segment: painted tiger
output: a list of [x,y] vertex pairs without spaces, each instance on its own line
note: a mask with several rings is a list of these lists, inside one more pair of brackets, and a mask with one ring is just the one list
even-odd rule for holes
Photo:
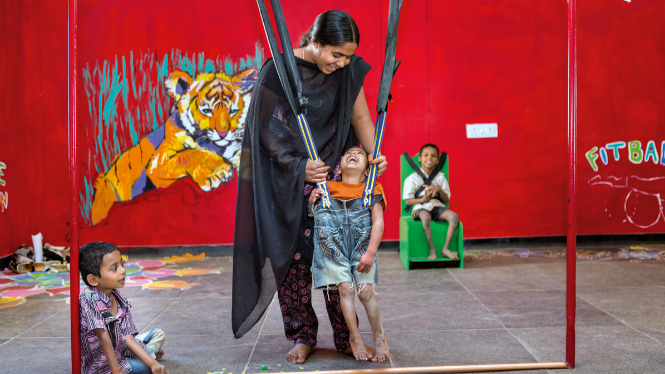
[[174,101],[169,117],[161,127],[141,139],[136,145],[118,155],[106,173],[100,174],[95,183],[95,190],[91,212],[93,226],[105,218],[114,203],[130,200],[144,192],[157,188],[165,188],[188,175],[203,191],[209,191],[230,180],[239,166],[241,144],[244,131],[244,123],[253,87],[258,74],[257,69],[249,69],[232,76],[219,72],[198,74],[194,80],[187,72],[178,70],[171,73],[164,83],[167,92]]

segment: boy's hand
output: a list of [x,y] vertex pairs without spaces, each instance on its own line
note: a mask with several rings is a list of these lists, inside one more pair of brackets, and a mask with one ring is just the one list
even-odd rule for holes
[[433,196],[431,195],[430,190],[431,186],[427,185],[423,185],[425,186],[425,192],[422,198],[422,203],[426,203],[430,201]]
[[323,195],[323,190],[321,189],[315,188],[311,193],[309,198],[309,202],[310,204],[314,204],[316,202],[319,197]]
[[164,368],[166,367],[162,365],[158,363],[158,364],[153,365],[151,368],[152,373],[155,374],[171,374]]
[[436,197],[437,196],[443,191],[441,187],[442,186],[434,185],[428,187],[428,190],[432,196],[432,197]]
[[358,265],[356,266],[356,270],[359,272],[364,273],[368,273],[373,265],[374,259],[374,255],[371,255],[368,251],[362,255]]

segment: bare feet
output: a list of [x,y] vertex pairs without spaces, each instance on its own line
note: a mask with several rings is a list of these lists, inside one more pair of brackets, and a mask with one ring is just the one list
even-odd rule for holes
[[299,343],[297,344],[287,353],[286,358],[289,362],[300,364],[306,363],[305,362],[311,352],[311,349],[307,345]]
[[446,248],[443,248],[442,251],[442,255],[447,257],[451,259],[457,259],[458,256],[457,253],[452,252]]
[[371,361],[380,363],[390,358],[387,342],[385,335],[375,340],[376,355]]
[[372,358],[367,351],[365,347],[366,347],[360,333],[356,338],[350,337],[349,341],[353,352],[353,354],[356,360],[361,360],[366,361]]
[[161,360],[163,356],[165,353],[166,352],[162,349],[160,349],[159,352],[156,353],[156,355],[155,359],[159,361],[160,360]]
[[[374,349],[369,346],[365,344],[365,351],[366,349],[368,359],[372,359],[374,357],[375,353]],[[350,347],[343,351],[343,353],[354,355],[352,347]]]
[[435,250],[430,250],[430,255],[428,257],[429,260],[435,260],[437,258]]

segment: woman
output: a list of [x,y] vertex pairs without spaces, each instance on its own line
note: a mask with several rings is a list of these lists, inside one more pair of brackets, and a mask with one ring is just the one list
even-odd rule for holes
[[[338,165],[343,151],[359,143],[367,150],[373,147],[374,128],[363,91],[363,81],[371,67],[354,53],[361,39],[355,21],[346,13],[334,10],[319,14],[309,32],[303,37],[300,48],[294,50],[303,85],[303,93],[309,100],[307,117],[321,161],[310,161],[294,114],[290,109],[273,62],[269,60],[264,64],[253,93],[246,121],[240,167],[234,248],[232,325],[235,336],[239,338],[255,325],[265,311],[277,289],[287,338],[295,343],[286,357],[290,362],[303,363],[316,344],[318,321],[311,304],[313,242],[312,235],[313,220],[306,215],[307,200],[314,183],[339,178]],[[332,291],[326,297],[326,306],[334,331],[336,348],[340,351],[350,351],[348,329],[342,315],[338,292]],[[378,164],[380,175],[388,164],[383,156],[372,162]]]

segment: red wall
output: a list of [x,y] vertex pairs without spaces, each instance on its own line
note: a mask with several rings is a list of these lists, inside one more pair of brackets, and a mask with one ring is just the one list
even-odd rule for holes
[[56,245],[65,245],[69,235],[69,211],[66,198],[68,194],[67,107],[67,1],[8,0],[0,2],[0,32],[3,48],[3,55],[0,59],[0,79],[2,86],[0,117],[2,136],[0,140],[0,161],[7,166],[0,178],[6,183],[0,186],[0,192],[8,195],[7,209],[0,208],[0,257],[13,252],[19,244],[31,242],[30,235],[41,231],[46,241]]
[[[383,150],[390,165],[381,182],[385,185],[389,201],[384,239],[398,239],[399,155],[405,151],[415,153],[424,142],[435,142],[450,155],[452,208],[460,214],[468,238],[564,235],[567,161],[567,99],[566,0],[406,0],[402,8],[397,55],[403,62],[395,79]],[[621,188],[587,182],[595,176],[655,178],[662,175],[665,165],[629,162],[627,149],[622,149],[619,162],[611,159],[594,172],[584,154],[611,142],[641,140],[643,153],[649,140],[655,141],[659,154],[665,131],[660,121],[665,107],[664,29],[665,5],[658,2],[607,0],[579,0],[578,9],[579,89],[578,171],[580,234],[604,234],[665,232],[665,219],[645,228],[641,227],[662,215],[656,192],[640,192],[648,187]],[[22,107],[21,114],[3,110],[4,123],[24,122],[23,128],[11,127],[3,140],[0,161],[7,164],[4,178],[11,200],[9,209],[0,215],[0,252],[28,240],[30,234],[42,229],[48,242],[64,241],[67,232],[66,13],[65,2],[3,2],[2,29],[10,39],[2,64],[3,86],[19,94],[1,99],[4,107]],[[176,49],[188,54],[204,52],[207,57],[228,56],[233,60],[253,54],[257,40],[270,55],[254,2],[182,1],[136,2],[130,0],[109,2],[79,1],[79,68],[150,49],[159,57]],[[205,194],[190,180],[181,180],[167,189],[150,191],[129,202],[116,204],[102,224],[81,228],[81,241],[106,240],[125,245],[227,244],[233,241],[236,188],[236,179]],[[373,66],[364,87],[373,113],[384,51],[387,4],[386,0],[342,1],[333,5],[352,14],[362,32],[358,53]],[[293,42],[329,4],[282,1]],[[84,85],[79,81],[78,108],[81,168],[88,164],[85,121],[89,116]],[[466,139],[465,126],[470,123],[498,123],[498,139]]]

